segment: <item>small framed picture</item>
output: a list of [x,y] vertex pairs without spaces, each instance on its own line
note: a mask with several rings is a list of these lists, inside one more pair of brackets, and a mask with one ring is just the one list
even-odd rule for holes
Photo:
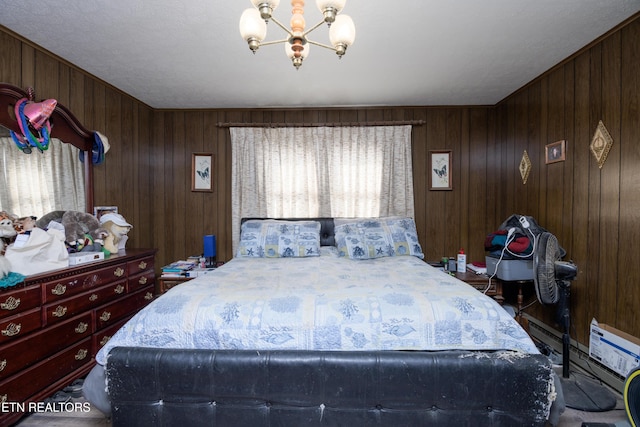
[[431,170],[430,177],[430,190],[452,190],[452,181],[451,177],[452,169],[452,150],[432,150],[430,153]]
[[109,213],[113,213],[117,214],[118,212],[118,207],[116,206],[95,206],[94,209],[94,216],[99,220],[101,216]]
[[556,162],[565,161],[566,152],[565,154],[566,144],[565,140],[560,140],[545,146],[545,160],[546,164],[554,163]]
[[213,190],[212,180],[213,164],[213,155],[210,153],[192,153],[192,186],[191,191],[200,192],[212,192]]

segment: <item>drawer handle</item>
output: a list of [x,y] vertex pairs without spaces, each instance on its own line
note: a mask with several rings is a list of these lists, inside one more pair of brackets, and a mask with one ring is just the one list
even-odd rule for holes
[[0,371],[2,371],[6,368],[7,364],[7,360],[6,359],[2,359],[4,360],[0,361]]
[[139,284],[143,285],[147,283],[148,279],[148,278],[144,276],[140,278],[138,282],[139,282]]
[[12,297],[7,298],[7,299],[4,303],[0,304],[0,307],[5,310],[15,310],[19,306],[21,301],[19,298],[17,299],[12,296]]
[[151,292],[147,292],[144,297],[144,299],[148,301],[153,299],[153,294]]
[[88,324],[81,321],[75,329],[75,332],[79,334],[81,334],[87,331],[88,327]]
[[67,311],[67,307],[65,306],[58,306],[52,314],[55,317],[62,317],[66,315]]
[[111,316],[111,313],[106,311],[105,312],[104,311],[100,317],[100,320],[105,321],[105,322],[109,320]]
[[21,324],[10,323],[7,327],[7,328],[1,331],[3,337],[4,336],[11,337],[19,334],[21,330]]
[[120,267],[119,267],[114,271],[114,275],[117,277],[120,277],[124,275],[125,271]]
[[75,357],[75,360],[81,360],[85,359],[88,353],[88,350],[86,349],[79,349],[77,353],[74,357]]
[[125,288],[123,285],[119,284],[114,290],[115,293],[118,294],[122,294],[124,292]]
[[66,291],[66,285],[58,284],[53,288],[51,289],[51,293],[55,295],[59,296],[63,295]]
[[90,302],[91,300],[92,302],[97,300],[98,299],[98,295],[94,294],[91,294],[89,298]]
[[148,264],[144,261],[141,261],[138,266],[140,270],[146,269],[147,265]]
[[111,339],[111,336],[104,336],[100,342],[100,345],[103,346]]

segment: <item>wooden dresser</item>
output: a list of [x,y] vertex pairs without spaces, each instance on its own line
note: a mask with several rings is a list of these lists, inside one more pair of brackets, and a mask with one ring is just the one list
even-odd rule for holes
[[71,383],[75,379],[86,375],[95,363],[95,354],[122,325],[134,314],[154,298],[154,269],[155,249],[129,249],[118,254],[112,254],[107,260],[90,263],[31,276],[18,286],[0,290],[0,409],[0,426],[10,425],[25,414],[17,403],[40,402]]

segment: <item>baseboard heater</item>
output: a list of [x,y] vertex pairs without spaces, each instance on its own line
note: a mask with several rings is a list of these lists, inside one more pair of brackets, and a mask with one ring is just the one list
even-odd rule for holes
[[[607,385],[621,394],[623,393],[625,378],[620,375],[599,362],[589,357],[589,348],[571,338],[570,353],[570,362],[583,371],[594,376]],[[523,313],[523,317],[527,319],[529,323],[529,334],[534,338],[548,345],[559,353],[562,353],[562,333],[547,325],[539,320],[532,317],[526,313]]]

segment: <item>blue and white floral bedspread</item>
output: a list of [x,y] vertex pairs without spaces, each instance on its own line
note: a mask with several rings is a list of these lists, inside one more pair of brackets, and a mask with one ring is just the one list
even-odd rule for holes
[[176,286],[136,314],[96,355],[97,362],[104,365],[109,350],[116,346],[134,346],[168,348],[342,350],[431,350],[464,349],[491,350],[505,349],[534,353],[538,351],[528,335],[498,303],[470,286],[432,267],[412,255],[365,260],[353,260],[325,253],[321,257],[298,258],[236,258],[211,274]]

